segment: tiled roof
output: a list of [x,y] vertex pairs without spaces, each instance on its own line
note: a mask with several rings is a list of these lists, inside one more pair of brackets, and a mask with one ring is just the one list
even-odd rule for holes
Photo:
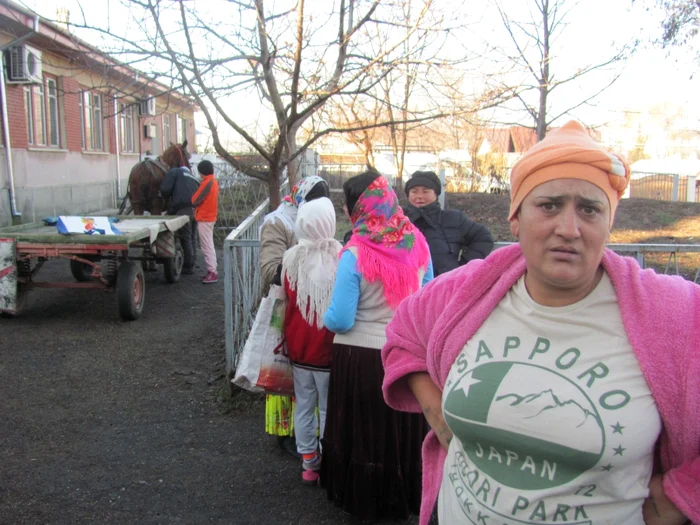
[[518,153],[525,152],[537,143],[537,137],[535,129],[519,126],[510,128],[510,133],[513,148],[507,152],[514,152]]

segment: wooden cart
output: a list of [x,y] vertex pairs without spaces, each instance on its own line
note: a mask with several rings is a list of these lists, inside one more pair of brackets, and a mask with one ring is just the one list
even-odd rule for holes
[[[189,219],[185,216],[121,216],[115,225],[122,233],[118,235],[59,234],[56,227],[35,223],[0,229],[0,313],[12,317],[20,312],[28,294],[34,288],[91,288],[116,291],[118,308],[121,317],[126,320],[137,320],[143,311],[145,300],[145,283],[143,266],[147,264],[162,264],[166,281],[173,284],[179,280],[184,260],[183,251],[175,232],[186,224]],[[44,263],[51,258],[68,259],[75,282],[37,282],[36,277]]]

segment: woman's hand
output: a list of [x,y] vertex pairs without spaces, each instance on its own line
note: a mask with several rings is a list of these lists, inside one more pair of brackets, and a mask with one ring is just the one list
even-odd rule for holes
[[682,525],[688,520],[666,496],[662,484],[663,475],[658,475],[652,476],[649,485],[650,494],[643,504],[643,514],[645,525]]
[[438,425],[437,427],[431,426],[435,432],[442,446],[447,450],[449,447],[450,442],[453,438],[453,434],[445,422],[441,412],[439,415],[440,420],[442,420],[442,425]]
[[424,372],[418,372],[408,375],[407,382],[409,387],[420,404],[423,413],[430,426],[435,432],[442,446],[447,449],[451,440],[453,435],[446,423],[442,411],[441,402],[442,394],[438,387],[433,382],[428,373]]

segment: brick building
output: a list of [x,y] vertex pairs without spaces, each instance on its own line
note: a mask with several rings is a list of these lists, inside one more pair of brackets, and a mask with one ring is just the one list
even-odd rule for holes
[[158,155],[173,142],[182,143],[186,137],[189,151],[195,151],[194,104],[189,98],[154,81],[142,73],[111,58],[57,25],[41,19],[32,12],[6,0],[0,0],[0,41],[4,62],[0,93],[0,109],[6,113],[9,133],[4,132],[2,119],[0,125],[0,226],[18,222],[32,222],[51,215],[84,213],[113,207],[124,194],[130,169],[146,155]]

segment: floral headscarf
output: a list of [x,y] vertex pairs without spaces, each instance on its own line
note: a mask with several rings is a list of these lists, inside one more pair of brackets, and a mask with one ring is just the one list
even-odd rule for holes
[[381,281],[384,289],[384,295],[390,307],[395,309],[404,298],[419,289],[420,283],[419,269],[426,270],[430,261],[430,252],[424,236],[409,220],[404,214],[398,203],[398,198],[383,176],[379,176],[366,189],[356,203],[352,211],[353,234],[343,251],[352,246],[357,250],[358,270],[368,282]]
[[311,190],[320,182],[326,183],[324,179],[318,176],[310,176],[302,179],[294,186],[289,195],[285,196],[278,208],[264,217],[263,222],[263,226],[267,221],[279,219],[289,231],[294,232],[294,227],[298,210],[306,201],[306,197]]
[[302,178],[290,193],[291,202],[295,207],[299,208],[306,202],[306,198],[309,193],[317,184],[321,182],[325,183],[324,179],[318,176],[309,176],[311,177]]

